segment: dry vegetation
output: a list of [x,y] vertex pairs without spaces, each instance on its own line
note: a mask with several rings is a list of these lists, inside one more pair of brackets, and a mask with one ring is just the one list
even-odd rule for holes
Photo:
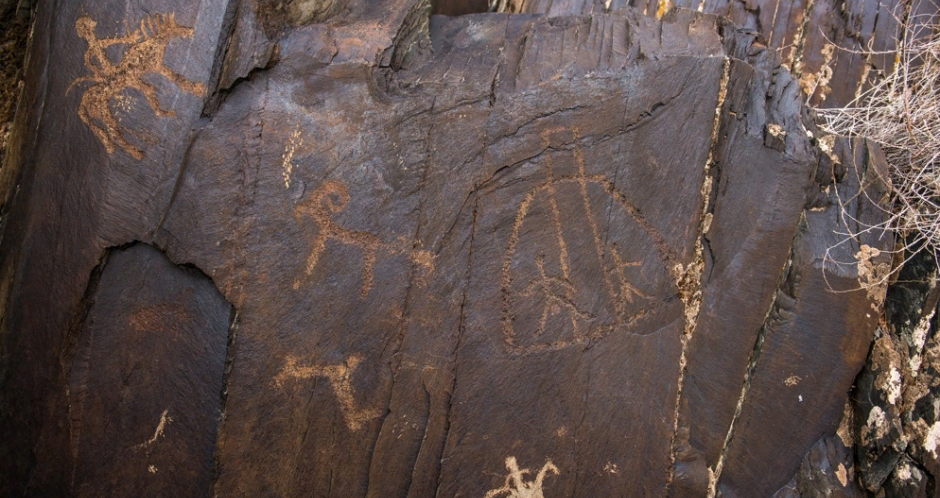
[[890,211],[887,222],[867,230],[887,228],[899,235],[898,239],[906,242],[905,251],[909,255],[927,245],[936,253],[940,247],[940,26],[910,14],[902,24],[905,28],[899,36],[894,71],[873,83],[870,87],[845,108],[817,109],[826,131],[840,136],[863,137],[879,143],[886,154],[889,164]]
[[11,130],[17,100],[21,90],[24,58],[29,27],[29,19],[28,12],[18,7],[16,2],[0,1],[0,163],[4,155],[7,139]]

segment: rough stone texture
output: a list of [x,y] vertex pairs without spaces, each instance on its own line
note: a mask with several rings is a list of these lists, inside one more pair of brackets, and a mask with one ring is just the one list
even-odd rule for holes
[[[283,496],[768,496],[791,489],[826,489],[818,469],[837,469],[852,452],[832,439],[845,413],[845,397],[864,363],[886,291],[872,284],[888,268],[893,241],[874,232],[850,241],[837,234],[880,220],[882,154],[873,144],[819,138],[796,76],[756,34],[712,15],[678,9],[661,18],[618,6],[587,12],[430,16],[431,4],[401,1],[149,1],[128,10],[112,2],[46,2],[39,5],[26,91],[4,168],[0,292],[3,298],[0,427],[0,495],[136,494]],[[167,344],[133,320],[143,309],[159,335],[181,337]]]
[[885,306],[886,323],[878,330],[867,362],[857,381],[854,394],[856,450],[862,478],[860,482],[870,492],[887,496],[919,497],[938,496],[937,479],[940,475],[937,456],[940,413],[940,399],[938,395],[940,363],[936,310],[939,292],[936,283],[936,263],[927,253],[915,256],[907,262],[888,291]]
[[206,276],[193,269],[174,266],[159,250],[139,244],[109,252],[90,283],[83,325],[71,335],[63,367],[68,371],[67,435],[71,451],[65,451],[54,441],[41,441],[29,491],[38,495],[67,495],[96,497],[106,495],[141,496],[172,495],[210,489],[215,435],[219,420],[230,316],[233,311]]
[[782,64],[786,65],[798,81],[806,101],[817,107],[836,107],[846,105],[874,79],[893,70],[896,41],[901,34],[903,20],[913,15],[914,24],[936,24],[939,6],[932,0],[675,0],[510,0],[511,11],[555,15],[589,15],[633,6],[647,15],[659,17],[674,8],[684,8],[724,16],[741,28],[761,34],[768,47],[779,51]]

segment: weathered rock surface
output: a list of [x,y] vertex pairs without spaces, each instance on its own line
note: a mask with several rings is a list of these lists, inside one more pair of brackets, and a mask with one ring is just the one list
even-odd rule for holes
[[[122,495],[126,496],[186,494],[211,489],[213,455],[224,376],[229,326],[233,310],[206,276],[193,269],[172,265],[160,251],[140,244],[110,251],[89,284],[82,327],[72,331],[67,349],[68,397],[67,434],[48,432],[37,453],[37,465],[30,483],[31,492],[49,495],[73,493],[78,496]],[[68,436],[70,451],[62,451],[61,440],[51,436]],[[149,472],[151,479],[140,479]]]
[[303,496],[769,496],[813,480],[803,456],[834,463],[847,452],[832,439],[878,323],[892,240],[874,232],[849,240],[840,234],[881,220],[883,154],[872,144],[818,137],[798,79],[756,35],[713,15],[678,9],[658,19],[619,5],[588,12],[430,16],[430,5],[412,1],[154,1],[126,10],[111,2],[47,2],[39,4],[27,88],[3,172],[2,323],[0,493],[33,496],[76,494]]

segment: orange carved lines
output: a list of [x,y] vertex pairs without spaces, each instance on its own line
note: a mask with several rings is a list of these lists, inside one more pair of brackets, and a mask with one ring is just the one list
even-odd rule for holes
[[[126,140],[111,106],[111,100],[128,88],[138,89],[158,116],[169,117],[174,116],[174,111],[162,109],[158,101],[156,87],[142,78],[147,73],[161,74],[185,92],[200,96],[206,91],[202,83],[191,82],[169,68],[163,63],[168,43],[175,37],[192,37],[194,32],[192,28],[181,26],[176,23],[174,13],[164,15],[158,14],[141,20],[140,29],[120,37],[98,39],[95,33],[97,22],[87,16],[82,16],[76,22],[76,31],[88,44],[84,57],[85,66],[92,72],[92,76],[83,76],[72,82],[67,92],[76,85],[87,82],[94,83],[83,93],[78,112],[79,116],[101,142],[108,153],[113,153],[117,145],[139,160],[143,158],[143,151]],[[105,48],[118,44],[128,45],[119,64],[112,63],[105,54]]]
[[357,355],[352,355],[343,363],[335,365],[312,365],[304,366],[298,365],[296,357],[288,357],[285,365],[274,379],[276,387],[282,388],[289,379],[306,379],[318,377],[324,377],[328,379],[337,398],[347,426],[354,431],[359,429],[368,421],[380,417],[384,411],[383,409],[361,409],[357,407],[355,400],[355,391],[351,382],[351,376],[363,359]]
[[530,481],[525,481],[525,476],[533,472],[529,469],[520,469],[515,457],[509,456],[505,461],[506,468],[509,472],[506,478],[505,483],[502,487],[488,491],[483,498],[496,498],[500,497],[513,498],[544,498],[544,493],[543,489],[545,478],[550,474],[558,475],[560,471],[549,459],[536,475],[534,480]]
[[[413,264],[423,267],[426,273],[433,272],[435,259],[432,253],[419,249],[416,244],[405,238],[400,238],[393,243],[385,242],[377,236],[368,232],[351,230],[340,225],[332,219],[333,215],[344,210],[350,199],[349,189],[340,182],[327,180],[309,198],[295,208],[295,218],[312,218],[317,227],[317,233],[313,241],[311,252],[307,260],[305,271],[307,276],[311,275],[317,266],[329,240],[333,240],[360,248],[363,254],[362,283],[359,296],[365,298],[372,289],[374,281],[374,270],[377,259],[377,253],[382,250],[389,254],[408,254]],[[294,284],[295,290],[301,286],[301,280],[297,279]]]
[[[619,205],[649,239],[666,269],[675,258],[657,231],[640,215],[639,210],[628,201],[604,175],[587,175],[578,129],[573,131],[574,139],[573,155],[578,172],[569,176],[557,176],[552,164],[552,157],[548,155],[543,159],[547,178],[526,193],[517,210],[502,267],[501,280],[503,307],[502,329],[507,349],[513,354],[555,350],[603,337],[620,328],[630,326],[664,304],[651,303],[644,309],[631,314],[627,308],[639,299],[648,300],[653,299],[629,281],[627,268],[642,266],[640,262],[626,261],[613,243],[610,247],[602,240],[601,233],[588,192],[589,188],[599,189],[608,195],[614,205]],[[596,315],[579,307],[576,299],[578,292],[571,277],[573,272],[563,224],[585,222],[590,229],[598,264],[602,274],[603,285],[609,297],[614,323],[596,324]],[[540,201],[548,205],[550,222],[558,250],[560,275],[551,275],[546,268],[545,254],[539,251],[535,256],[536,277],[521,292],[513,291],[513,263],[519,248],[522,224],[529,215],[534,203]],[[536,339],[545,334],[550,316],[564,313],[569,317],[572,329],[570,335],[563,338],[529,344],[519,344],[517,336],[516,297],[527,298],[542,308],[532,336]],[[574,219],[561,217],[558,205],[559,195],[579,195],[585,217]],[[549,130],[542,134],[543,147],[547,150],[551,147],[549,137],[555,130]]]

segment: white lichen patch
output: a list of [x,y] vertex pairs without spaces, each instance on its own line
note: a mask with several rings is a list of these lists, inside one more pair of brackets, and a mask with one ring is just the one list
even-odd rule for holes
[[912,475],[911,471],[911,467],[907,461],[902,461],[896,469],[896,476],[899,480],[904,481],[911,479]]
[[897,405],[898,400],[901,398],[901,375],[897,368],[892,367],[889,373],[887,383],[884,387],[887,397],[887,401],[893,405]]
[[938,458],[938,444],[940,444],[940,422],[935,422],[928,431],[924,439],[923,446],[926,451],[932,454],[934,458]]
[[[835,164],[842,163],[834,150],[835,146],[835,135],[827,135],[820,138],[818,142],[819,149],[828,156],[831,161]],[[826,192],[828,195],[828,186]]]
[[793,375],[789,376],[786,380],[785,378],[784,384],[788,387],[792,387],[797,385],[802,380],[799,376]]
[[806,72],[802,74],[799,80],[800,87],[808,99],[814,95],[818,88],[820,101],[825,101],[828,95],[831,91],[829,84],[833,75],[833,71],[831,64],[835,51],[835,47],[832,43],[827,43],[820,52],[824,60],[819,70],[815,73]]
[[881,250],[862,243],[859,251],[856,254],[858,280],[862,288],[866,290],[869,299],[879,306],[884,300],[887,281],[890,272],[890,264],[886,262],[877,263],[873,260],[881,255]]
[[844,407],[844,411],[842,419],[836,433],[846,448],[852,448],[854,445],[854,438],[852,428],[854,424],[854,412],[853,407],[850,401],[846,400]]
[[876,439],[881,439],[888,433],[887,420],[884,411],[876,405],[870,412],[866,422],[866,426],[862,428],[862,433],[863,443],[869,439],[869,436],[873,436]]
[[936,311],[932,310],[929,314],[923,317],[912,333],[912,339],[914,352],[911,356],[909,363],[912,375],[916,378],[923,363],[923,353],[931,321]]

